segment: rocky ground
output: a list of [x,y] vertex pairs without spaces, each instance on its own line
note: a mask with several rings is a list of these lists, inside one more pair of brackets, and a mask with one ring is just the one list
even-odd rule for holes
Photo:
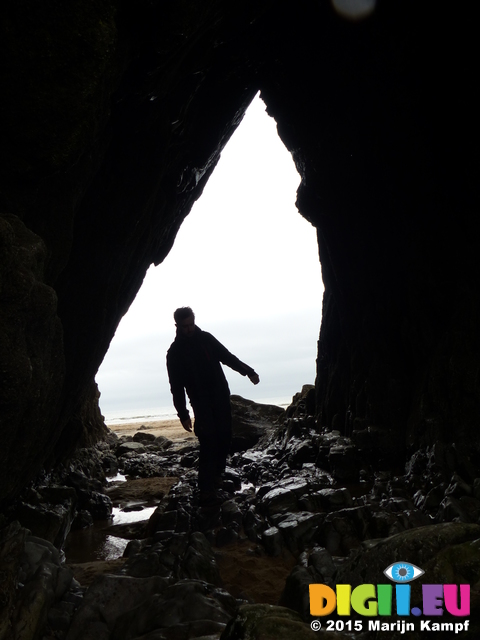
[[[70,465],[38,480],[11,509],[0,533],[1,582],[0,638],[59,640],[226,640],[287,638],[291,640],[317,637],[398,638],[402,630],[349,632],[343,623],[333,632],[310,630],[309,583],[352,584],[388,582],[382,572],[395,561],[407,561],[421,568],[426,574],[412,583],[412,607],[420,603],[420,584],[467,583],[471,585],[470,630],[462,633],[462,638],[477,638],[480,631],[480,471],[468,452],[438,444],[414,454],[405,467],[395,460],[394,438],[380,440],[374,427],[353,433],[350,439],[336,431],[319,432],[313,416],[313,390],[306,386],[286,412],[233,398],[235,422],[234,450],[222,486],[223,503],[218,509],[200,510],[196,486],[197,444],[194,439],[175,442],[142,429],[134,435],[118,437],[112,434],[95,448],[81,451]],[[72,563],[68,560],[68,542],[75,534],[88,535],[99,521],[108,520],[114,506],[126,512],[143,510],[156,506],[149,519],[111,526],[102,533],[123,542],[121,558]],[[106,478],[120,471],[127,480],[110,484]],[[67,541],[67,563],[62,552]],[[420,630],[407,637],[420,638]]]

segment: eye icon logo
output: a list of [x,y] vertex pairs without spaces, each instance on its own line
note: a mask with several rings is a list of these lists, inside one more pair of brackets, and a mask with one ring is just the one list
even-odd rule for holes
[[392,564],[384,570],[385,576],[391,580],[398,583],[407,583],[412,581],[424,574],[424,571],[418,567],[408,562],[397,562]]

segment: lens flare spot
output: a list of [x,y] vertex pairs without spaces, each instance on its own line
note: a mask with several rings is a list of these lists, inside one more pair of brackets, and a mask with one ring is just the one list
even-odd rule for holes
[[352,20],[361,20],[369,16],[375,10],[376,0],[332,0],[332,4],[336,12],[343,17]]

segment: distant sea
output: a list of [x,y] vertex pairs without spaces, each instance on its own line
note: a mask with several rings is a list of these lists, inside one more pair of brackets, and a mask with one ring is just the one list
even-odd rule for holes
[[[148,409],[134,410],[101,410],[107,425],[131,423],[139,423],[166,420],[172,420],[177,418],[176,411],[172,405],[167,407],[156,407]],[[255,400],[258,404],[268,404],[280,406],[282,408],[286,408],[291,404],[292,398],[293,397],[270,398]]]

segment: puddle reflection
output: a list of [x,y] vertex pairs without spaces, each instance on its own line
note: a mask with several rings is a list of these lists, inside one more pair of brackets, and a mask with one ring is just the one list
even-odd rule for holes
[[113,525],[130,524],[149,519],[157,506],[149,506],[140,510],[123,511],[119,508],[113,508],[112,519],[94,522],[94,526],[70,532],[66,540],[65,553],[67,563],[79,563],[114,560],[121,557],[128,543],[128,540],[107,533],[106,529]]

